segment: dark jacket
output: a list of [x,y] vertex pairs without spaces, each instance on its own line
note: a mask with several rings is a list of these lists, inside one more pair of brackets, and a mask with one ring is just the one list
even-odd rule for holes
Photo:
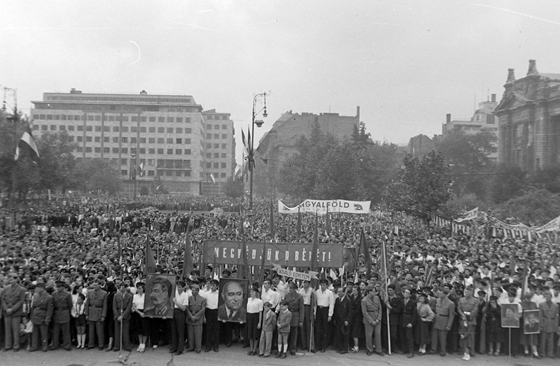
[[400,321],[400,325],[403,327],[407,327],[408,324],[412,324],[414,326],[416,323],[418,315],[416,302],[410,298],[406,304],[404,299],[400,301],[402,301],[402,313]]
[[54,304],[52,296],[45,292],[40,295],[35,295],[32,302],[31,315],[31,320],[34,325],[38,325],[49,324],[52,318],[54,308]]

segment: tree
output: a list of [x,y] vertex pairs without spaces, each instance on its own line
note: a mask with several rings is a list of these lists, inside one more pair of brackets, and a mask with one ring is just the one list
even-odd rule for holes
[[98,190],[111,194],[115,194],[121,190],[121,181],[119,178],[119,173],[116,169],[112,167],[108,161],[101,159],[87,159],[77,166],[76,173],[76,188],[81,189],[85,191]]
[[529,189],[525,194],[513,198],[501,204],[492,211],[496,217],[503,220],[507,218],[513,217],[517,218],[520,222],[531,225],[543,225],[548,222],[557,217],[560,210],[560,195],[552,193],[544,189]]
[[545,189],[552,193],[560,193],[560,166],[549,166],[538,170],[528,177],[528,184],[538,189]]
[[404,166],[400,173],[400,177],[388,186],[384,194],[385,203],[390,207],[398,211],[401,211],[420,218],[427,219],[433,214],[437,214],[441,216],[449,216],[453,214],[447,205],[452,196],[451,189],[452,182],[448,166],[442,154],[436,151],[432,151],[420,159],[414,158],[410,155],[406,156],[403,162]]
[[526,174],[519,166],[500,164],[495,171],[495,174],[492,179],[490,186],[490,197],[492,202],[499,204],[507,201],[515,197],[522,195],[524,190],[527,189]]
[[41,172],[40,185],[41,189],[49,189],[54,190],[59,188],[63,192],[75,184],[75,178],[76,160],[72,153],[77,146],[66,131],[62,131],[55,133],[44,133],[37,141],[38,148],[41,156],[40,163],[40,174]]
[[489,154],[496,151],[495,145],[496,137],[493,133],[485,129],[483,129],[475,134],[467,134],[461,130],[452,131],[441,141],[436,144],[436,150],[442,153],[451,169],[451,173],[454,179],[453,190],[457,196],[469,193],[474,193],[480,198],[484,198],[486,194],[486,177],[479,173],[487,171],[492,165]]
[[244,186],[243,179],[234,179],[233,177],[229,177],[223,186],[224,194],[229,197],[234,198],[242,197],[243,195]]

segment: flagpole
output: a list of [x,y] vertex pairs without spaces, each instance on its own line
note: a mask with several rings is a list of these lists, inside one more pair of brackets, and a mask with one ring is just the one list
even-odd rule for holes
[[[385,241],[382,241],[382,251],[384,267],[384,273],[385,279],[384,283],[385,291],[385,299],[383,300],[387,301],[388,286],[387,282],[388,278],[387,267],[386,246]],[[390,318],[390,314],[389,309],[390,308],[386,307],[387,325],[387,331],[388,337],[387,341],[388,345],[388,353],[390,356],[392,351],[391,348],[391,339]]]

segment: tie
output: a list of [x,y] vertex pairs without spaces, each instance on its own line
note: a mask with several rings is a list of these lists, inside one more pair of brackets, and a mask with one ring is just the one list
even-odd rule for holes
[[233,318],[234,313],[232,312],[230,312],[228,318],[228,320],[232,320]]

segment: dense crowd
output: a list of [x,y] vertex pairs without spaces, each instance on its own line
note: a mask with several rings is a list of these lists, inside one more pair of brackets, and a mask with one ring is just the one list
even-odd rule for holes
[[[409,357],[433,353],[443,356],[459,353],[465,361],[478,354],[544,357],[559,357],[560,343],[560,285],[556,259],[559,245],[543,237],[533,241],[486,237],[488,233],[470,236],[396,214],[382,213],[362,215],[332,214],[328,223],[322,217],[318,222],[318,241],[339,243],[347,249],[344,268],[324,269],[320,283],[293,281],[267,269],[262,283],[252,281],[247,307],[247,322],[218,322],[218,278],[238,278],[238,269],[204,263],[200,257],[204,239],[292,242],[311,243],[314,237],[316,218],[312,215],[275,215],[274,224],[270,222],[271,203],[256,201],[254,210],[246,212],[241,201],[219,199],[161,196],[137,199],[92,197],[63,201],[40,201],[18,208],[14,226],[13,211],[4,208],[0,222],[0,297],[1,307],[0,344],[7,350],[40,350],[96,348],[109,350],[132,350],[133,343],[138,351],[165,346],[173,353],[219,351],[220,344],[230,347],[236,342],[247,348],[250,355],[285,357],[299,350],[324,352],[331,347],[341,353],[364,351],[369,354],[405,353]],[[144,313],[146,266],[144,250],[148,242],[155,254],[158,273],[176,275],[173,319],[152,318]],[[184,244],[188,234],[192,240],[193,260],[197,268],[190,273],[183,273]],[[387,277],[379,263],[383,243],[387,249]],[[369,252],[356,250],[363,229]],[[368,271],[366,256],[370,256],[373,268]],[[508,324],[508,308],[514,320]]]

